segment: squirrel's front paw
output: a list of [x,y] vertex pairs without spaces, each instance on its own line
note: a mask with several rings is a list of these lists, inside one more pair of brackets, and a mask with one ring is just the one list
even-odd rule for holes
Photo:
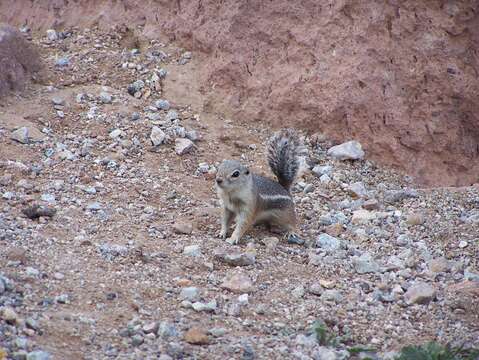
[[217,234],[217,236],[223,239],[224,240],[226,239],[227,235],[227,230],[225,229],[220,230]]
[[232,245],[237,245],[239,242],[239,238],[232,236],[228,238],[227,237],[226,242]]

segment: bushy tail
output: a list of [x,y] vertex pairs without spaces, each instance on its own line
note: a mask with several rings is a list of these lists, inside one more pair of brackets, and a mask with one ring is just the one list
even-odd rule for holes
[[300,164],[299,161],[299,153],[301,148],[301,144],[298,136],[293,129],[284,129],[274,134],[269,141],[268,152],[268,164],[280,183],[285,189],[289,190],[295,179],[298,173]]

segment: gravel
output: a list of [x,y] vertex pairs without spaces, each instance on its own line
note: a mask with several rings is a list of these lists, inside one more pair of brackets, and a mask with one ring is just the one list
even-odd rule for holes
[[[433,340],[479,347],[477,292],[479,283],[478,250],[479,188],[471,186],[459,189],[417,189],[401,174],[369,162],[357,143],[326,151],[316,148],[304,137],[313,162],[292,190],[298,217],[297,233],[305,244],[291,243],[273,229],[255,227],[234,247],[216,236],[219,229],[219,204],[213,190],[216,165],[226,156],[241,159],[254,170],[270,175],[265,158],[267,140],[272,131],[265,124],[239,125],[236,118],[219,121],[188,104],[188,95],[181,99],[172,98],[169,72],[173,75],[187,51],[157,42],[148,43],[138,52],[123,51],[119,29],[106,32],[94,27],[88,30],[73,29],[70,35],[53,41],[31,34],[49,64],[65,58],[67,66],[52,67],[52,84],[10,99],[4,111],[24,114],[43,141],[34,141],[30,129],[21,142],[10,139],[10,129],[0,136],[0,315],[0,350],[7,358],[36,359],[75,357],[140,359],[219,358],[344,358],[347,347],[361,344],[375,348],[374,353],[360,356],[381,359],[405,345]],[[324,347],[314,337],[312,328],[315,320],[323,320],[337,337],[336,345]],[[185,335],[192,328],[199,329],[198,337],[185,341]],[[238,139],[245,143],[241,148],[231,145]]]

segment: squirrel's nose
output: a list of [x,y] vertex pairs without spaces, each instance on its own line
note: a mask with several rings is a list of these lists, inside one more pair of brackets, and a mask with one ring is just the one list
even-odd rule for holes
[[221,178],[216,178],[216,182],[217,184],[221,184],[223,181],[223,179]]

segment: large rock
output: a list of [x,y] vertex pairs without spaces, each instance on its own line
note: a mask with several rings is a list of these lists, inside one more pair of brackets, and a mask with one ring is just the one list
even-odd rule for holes
[[27,127],[25,126],[14,130],[11,134],[11,139],[24,144],[27,144],[31,142],[40,142],[44,140],[45,136],[36,128],[32,126]]
[[204,345],[209,343],[209,338],[206,332],[202,328],[196,327],[192,327],[185,333],[184,338],[185,341],[191,344],[198,345]]
[[[0,24],[0,96],[4,95],[8,92],[14,90],[19,90],[23,89],[26,83],[39,75],[41,68],[40,58],[36,48],[24,38],[22,34],[17,30],[10,26]],[[4,11],[0,3],[0,14]],[[2,15],[0,15],[0,22],[2,20]]]
[[222,250],[216,250],[214,254],[215,259],[225,263],[232,266],[247,266],[255,264],[255,254],[245,253],[233,252],[229,253]]
[[361,274],[370,273],[375,273],[379,271],[380,270],[380,266],[379,265],[373,258],[369,253],[365,253],[359,257],[356,256],[352,258],[352,262],[355,269],[357,273]]
[[406,302],[410,304],[426,304],[435,298],[436,293],[436,289],[431,285],[426,283],[420,282],[410,287],[404,295]]
[[316,242],[316,246],[330,252],[334,252],[340,249],[341,248],[341,244],[340,240],[332,236],[323,233],[318,236]]
[[252,281],[248,276],[242,273],[234,273],[228,275],[224,280],[221,286],[223,288],[235,293],[240,293],[240,294],[252,292],[254,289]]
[[331,147],[327,152],[327,154],[335,159],[340,160],[359,160],[364,158],[364,152],[361,145],[358,141],[351,141],[335,146]]

